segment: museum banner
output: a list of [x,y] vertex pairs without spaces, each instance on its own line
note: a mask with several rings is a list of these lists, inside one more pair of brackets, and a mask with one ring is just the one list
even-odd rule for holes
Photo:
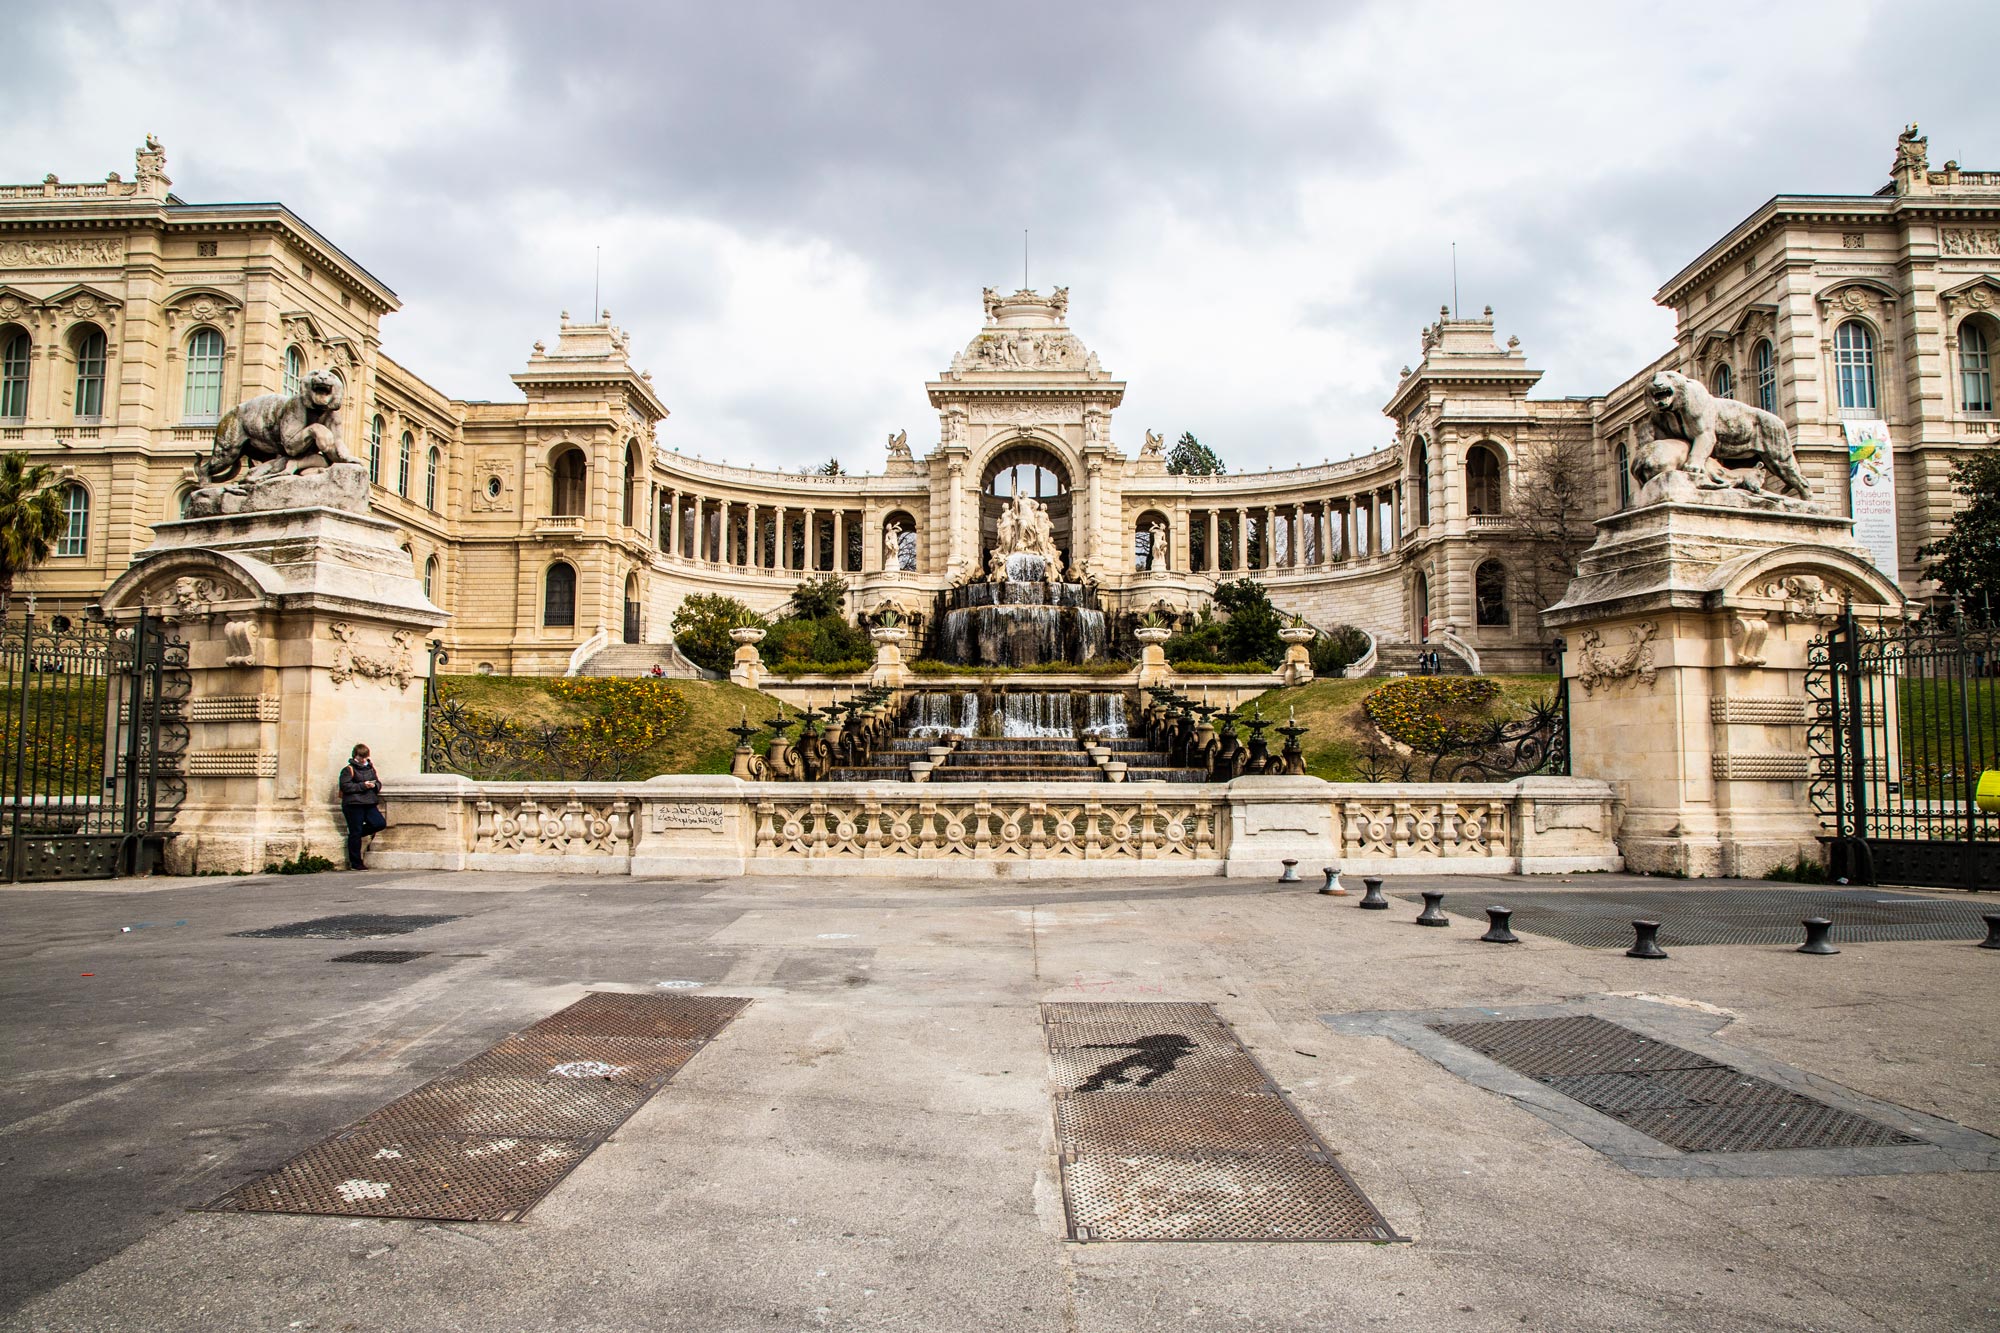
[[1875,564],[1891,580],[1899,579],[1896,506],[1892,452],[1888,428],[1884,421],[1844,421],[1850,468],[1850,502],[1855,539],[1868,549]]

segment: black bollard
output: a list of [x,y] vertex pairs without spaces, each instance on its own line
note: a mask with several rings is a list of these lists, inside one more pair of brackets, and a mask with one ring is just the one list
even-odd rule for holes
[[1482,942],[1501,943],[1518,943],[1518,939],[1509,927],[1513,910],[1499,906],[1491,906],[1486,910],[1489,918],[1489,930],[1479,938]]
[[1625,953],[1627,957],[1646,959],[1665,959],[1670,956],[1657,943],[1657,933],[1660,927],[1660,922],[1647,920],[1634,920],[1632,924],[1635,934],[1634,946]]
[[1440,891],[1422,891],[1422,896],[1425,905],[1422,912],[1416,919],[1415,923],[1422,926],[1445,927],[1450,925],[1450,918],[1440,909],[1444,894]]
[[1288,858],[1281,861],[1283,871],[1277,882],[1282,883],[1296,883],[1301,881],[1296,871],[1297,860]]
[[1321,894],[1337,896],[1347,896],[1348,891],[1340,879],[1340,871],[1338,867],[1329,866],[1323,868],[1325,882],[1318,891]]
[[1383,879],[1376,877],[1364,877],[1365,894],[1357,904],[1360,908],[1374,910],[1385,910],[1390,906],[1382,891]]
[[1830,933],[1832,922],[1826,917],[1807,918],[1802,922],[1806,931],[1806,941],[1795,951],[1815,955],[1836,955],[1841,951],[1830,943]]
[[1988,937],[1977,946],[1988,949],[2000,949],[2000,913],[1982,914],[1982,920],[1986,923],[1988,930]]

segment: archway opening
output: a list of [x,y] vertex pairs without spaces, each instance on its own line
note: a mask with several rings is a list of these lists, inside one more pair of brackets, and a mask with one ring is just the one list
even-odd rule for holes
[[996,453],[988,463],[981,478],[979,543],[982,555],[996,549],[1001,512],[1011,506],[1017,496],[1031,496],[1045,509],[1066,569],[1072,562],[1072,524],[1071,481],[1067,466],[1049,448],[1032,442],[1020,441]]

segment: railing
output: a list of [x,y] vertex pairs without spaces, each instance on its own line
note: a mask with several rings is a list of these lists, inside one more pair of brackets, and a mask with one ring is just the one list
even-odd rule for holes
[[754,805],[754,857],[1113,861],[1221,859],[1227,843],[1227,801],[1210,798],[1183,799],[1147,796],[1124,800],[1033,797],[893,800],[874,793],[850,798],[817,794],[802,800],[763,799]]

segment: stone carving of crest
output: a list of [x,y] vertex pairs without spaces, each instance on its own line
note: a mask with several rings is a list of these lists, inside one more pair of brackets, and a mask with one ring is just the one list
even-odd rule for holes
[[1585,629],[1580,636],[1580,665],[1576,678],[1587,694],[1604,685],[1628,678],[1635,678],[1643,685],[1651,688],[1657,676],[1653,645],[1657,627],[1655,621],[1639,621],[1632,629],[1632,640],[1623,653],[1615,655],[1604,650],[1600,633],[1594,629]]
[[412,651],[414,636],[410,630],[395,630],[390,637],[390,643],[380,652],[362,651],[357,646],[357,628],[348,622],[338,620],[328,627],[338,646],[334,662],[329,672],[329,679],[337,687],[356,677],[394,681],[399,691],[406,690],[416,674]]

